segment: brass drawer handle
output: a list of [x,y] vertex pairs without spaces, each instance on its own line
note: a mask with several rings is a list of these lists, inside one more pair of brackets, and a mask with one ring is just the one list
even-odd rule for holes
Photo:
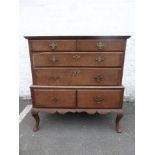
[[97,103],[100,103],[104,100],[103,97],[99,96],[95,96],[97,97],[94,97],[94,101]]
[[57,75],[53,75],[51,78],[56,81],[57,80],[59,80],[61,78]]
[[79,76],[79,75],[81,71],[78,69],[74,71],[73,72],[73,76]]
[[59,98],[56,96],[54,96],[51,98],[53,102],[58,102]]
[[105,45],[104,44],[104,43],[100,41],[100,42],[97,43],[96,46],[99,50],[103,49]]
[[60,61],[55,57],[57,56],[51,56],[53,57],[49,57],[49,61],[53,63],[56,63]]
[[58,47],[57,43],[53,42],[52,41],[49,45],[49,48],[53,50],[57,48]]
[[77,54],[75,55],[73,55],[73,59],[77,61],[78,60],[79,60],[81,56]]
[[98,82],[100,82],[103,78],[104,77],[100,74],[98,74],[93,78]]
[[99,56],[95,59],[97,63],[104,61],[103,60],[101,56]]

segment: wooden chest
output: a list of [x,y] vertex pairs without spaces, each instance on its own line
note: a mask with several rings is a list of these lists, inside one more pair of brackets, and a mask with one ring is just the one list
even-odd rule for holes
[[32,102],[33,106],[32,111],[32,115],[36,121],[34,131],[37,131],[39,128],[39,121],[40,121],[38,113],[41,112],[59,113],[74,112],[86,112],[90,114],[94,114],[97,113],[102,114],[106,114],[110,112],[114,112],[117,114],[116,119],[116,128],[117,132],[122,132],[119,126],[119,122],[123,115],[122,104],[123,106],[123,98],[124,88],[122,85],[122,80],[124,60],[125,55],[126,41],[129,36],[25,36],[28,40],[31,64],[33,84],[30,88],[31,90]]

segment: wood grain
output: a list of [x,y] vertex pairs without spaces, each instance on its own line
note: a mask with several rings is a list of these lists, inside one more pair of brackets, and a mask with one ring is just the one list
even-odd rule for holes
[[111,36],[108,35],[104,36],[25,36],[23,37],[29,40],[51,40],[49,39],[58,40],[73,40],[77,39],[75,40],[82,39],[91,39],[89,40],[94,39],[125,39],[125,40],[131,37],[131,36],[126,35],[125,37],[125,35],[119,36]]
[[77,108],[71,109],[73,108],[60,108],[62,109],[58,108],[33,108],[33,111],[38,113],[39,112],[46,112],[52,114],[58,113],[61,114],[65,114],[69,112],[76,113],[86,112],[86,113],[90,114],[94,114],[98,113],[99,114],[104,114],[102,115],[114,112],[115,113],[121,113],[124,111],[121,109],[99,109],[93,108],[95,109],[82,108],[84,109],[80,108],[82,109]]
[[[34,70],[35,76],[35,80],[34,84],[37,85],[52,85],[63,85],[61,86],[68,85],[120,85],[121,83],[121,71],[123,71],[119,68],[35,68]],[[102,79],[96,80],[95,78],[99,76]],[[77,74],[76,76],[76,72],[79,72],[78,76]]]
[[[44,52],[45,51],[75,51],[76,49],[76,40],[31,40],[30,39],[29,44],[31,50],[36,52],[40,51]],[[56,43],[57,45],[57,47],[56,48],[52,50],[49,46],[52,42]]]
[[38,112],[58,113],[63,114],[69,112],[86,112],[89,114],[106,114],[112,112],[116,113],[116,130],[119,134],[121,132],[120,125],[120,121],[123,116],[123,109],[122,111],[123,99],[124,88],[122,85],[122,80],[124,63],[126,43],[127,39],[131,36],[25,36],[26,39],[28,39],[33,85],[29,88],[31,89],[32,103],[33,106],[32,111],[32,116],[34,117],[35,121],[34,131],[39,131],[39,125],[40,120]]
[[[125,51],[126,44],[126,40],[122,39],[101,39],[103,40],[99,39],[95,39],[97,40],[78,40],[77,43],[77,50],[80,51]],[[98,49],[97,46],[96,46],[98,42],[103,42],[104,46],[103,49]]]
[[90,66],[105,67],[122,67],[123,65],[123,53],[121,52],[92,52],[94,53],[90,52],[62,52],[64,53],[56,52],[41,52],[39,53],[34,53],[33,56],[33,66],[36,67],[44,67],[64,66],[68,67],[73,66],[80,66],[78,67],[86,66],[86,67]]
[[74,90],[67,90],[63,89],[59,90],[47,89],[34,89],[32,90],[33,92],[33,97],[35,100],[35,102],[33,103],[35,107],[42,107],[55,108],[53,107],[61,108],[66,107],[71,108],[75,108],[76,104],[76,91]]
[[[91,108],[120,108],[118,109],[122,108],[123,98],[123,89],[113,90],[106,89],[105,91],[105,89],[97,90],[96,89],[90,90],[86,89],[88,90],[82,89],[84,90],[79,90],[77,91],[78,103],[78,108],[86,108],[84,107]],[[97,97],[102,98],[103,100],[99,102],[98,102],[94,99]]]

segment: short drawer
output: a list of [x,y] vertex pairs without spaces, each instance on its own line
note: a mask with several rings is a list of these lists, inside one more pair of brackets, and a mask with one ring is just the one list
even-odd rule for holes
[[103,39],[101,40],[97,39],[95,40],[78,40],[77,43],[77,47],[78,51],[125,51],[126,44],[126,40],[120,39]]
[[35,67],[39,67],[46,66],[44,67],[51,66],[96,66],[115,67],[119,67],[123,66],[124,54],[121,52],[78,52],[56,52],[43,52],[41,53],[34,53],[33,56],[33,66]]
[[34,73],[34,84],[37,85],[56,85],[54,86],[63,85],[120,85],[121,83],[122,69],[120,68],[58,68],[54,67],[56,68],[37,68],[33,69]]
[[77,97],[78,103],[78,107],[81,108],[120,108],[122,107],[123,99],[123,94],[124,90],[123,88],[121,89],[110,89],[94,90],[78,90]]
[[54,89],[32,89],[32,98],[34,103],[33,103],[35,107],[47,107],[56,108],[65,107],[72,108],[76,106],[76,91],[74,90]]
[[34,51],[43,51],[41,52],[48,51],[76,51],[76,40],[29,40],[29,45],[31,50]]

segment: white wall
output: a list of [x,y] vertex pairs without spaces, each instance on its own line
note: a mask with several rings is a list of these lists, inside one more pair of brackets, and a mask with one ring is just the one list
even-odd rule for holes
[[134,0],[20,0],[20,56],[20,88],[19,92],[21,97],[29,97],[30,95],[29,87],[32,82],[28,49],[27,41],[22,37],[25,35],[131,35],[132,37],[128,40],[127,47],[124,70],[123,83],[126,87],[125,92],[125,96],[130,98],[131,100],[134,99]]

